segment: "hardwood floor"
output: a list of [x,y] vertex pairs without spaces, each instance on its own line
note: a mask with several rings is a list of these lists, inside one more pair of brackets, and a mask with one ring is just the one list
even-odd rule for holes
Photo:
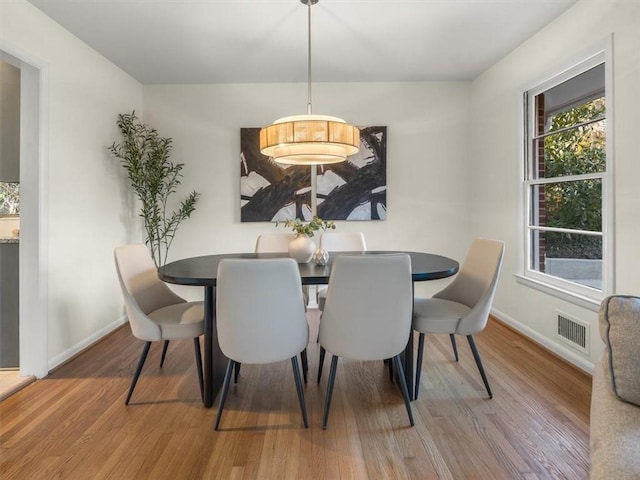
[[27,377],[20,377],[19,369],[0,369],[0,402],[35,380],[35,377],[31,376]]
[[161,346],[154,344],[129,407],[123,403],[142,346],[125,326],[43,380],[39,380],[0,403],[0,477],[4,479],[438,479],[588,479],[588,433],[591,378],[560,361],[547,352],[494,320],[476,340],[495,397],[489,401],[465,340],[459,342],[460,363],[454,361],[448,336],[431,336],[427,339],[420,397],[412,403],[416,425],[410,429],[400,391],[390,382],[383,362],[340,361],[328,429],[321,429],[322,411],[329,361],[328,357],[321,386],[315,383],[319,350],[314,342],[309,346],[310,382],[304,387],[311,428],[303,428],[289,361],[267,366],[243,365],[239,383],[231,387],[219,433],[212,429],[217,408],[206,409],[201,405],[191,341],[172,341],[163,370],[159,368]]

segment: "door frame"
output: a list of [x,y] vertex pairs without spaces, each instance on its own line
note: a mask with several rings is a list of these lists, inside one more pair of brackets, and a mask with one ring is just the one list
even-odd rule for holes
[[34,376],[41,379],[48,374],[48,226],[48,209],[49,97],[49,77],[48,64],[15,46],[0,41],[0,59],[20,69],[20,197],[19,298],[20,376]]

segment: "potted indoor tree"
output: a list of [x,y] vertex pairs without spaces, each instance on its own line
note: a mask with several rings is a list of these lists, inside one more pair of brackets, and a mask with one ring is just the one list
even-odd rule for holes
[[177,189],[181,182],[183,163],[172,163],[169,158],[172,148],[172,139],[159,136],[158,132],[150,126],[139,122],[134,110],[131,114],[119,114],[117,124],[123,136],[122,142],[113,144],[108,148],[114,156],[120,159],[123,167],[127,172],[131,187],[140,201],[140,215],[143,220],[146,236],[145,243],[149,246],[154,263],[158,267],[166,263],[168,252],[180,223],[191,215],[195,209],[199,194],[194,190],[182,201],[176,211],[168,212],[168,199]]

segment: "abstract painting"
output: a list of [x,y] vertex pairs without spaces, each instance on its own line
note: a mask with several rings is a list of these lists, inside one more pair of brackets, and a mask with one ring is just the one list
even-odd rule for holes
[[387,131],[387,126],[360,127],[360,151],[342,163],[317,166],[317,215],[326,220],[385,220],[387,211],[386,153]]
[[309,166],[296,166],[280,165],[261,153],[259,147],[259,136],[260,128],[241,128],[241,222],[283,221],[289,219],[296,218],[311,220],[311,172]]
[[[360,151],[339,164],[318,165],[315,188],[318,216],[326,220],[385,220],[387,211],[386,159],[387,127],[383,126],[360,127]],[[307,166],[291,166],[279,164],[259,152],[259,128],[241,128],[241,222],[271,222],[297,218],[309,221],[312,216],[311,201],[312,189],[311,168]]]

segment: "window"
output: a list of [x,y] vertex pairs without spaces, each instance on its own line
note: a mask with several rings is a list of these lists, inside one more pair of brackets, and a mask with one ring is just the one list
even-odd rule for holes
[[525,213],[525,276],[552,288],[594,299],[600,299],[608,289],[608,261],[612,254],[608,235],[607,221],[611,216],[606,194],[609,187],[607,144],[607,91],[605,87],[605,67],[604,53],[525,93],[526,125],[526,174],[524,183]]

